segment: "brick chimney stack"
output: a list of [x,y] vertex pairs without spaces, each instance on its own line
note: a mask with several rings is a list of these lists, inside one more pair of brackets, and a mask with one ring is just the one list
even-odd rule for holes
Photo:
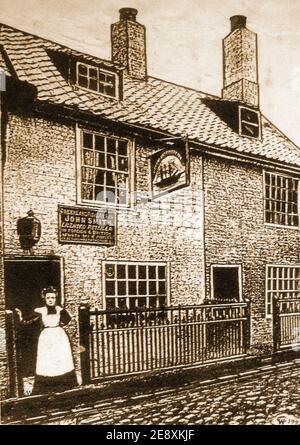
[[231,22],[231,32],[223,41],[223,71],[224,81],[222,93],[223,99],[229,100],[238,101],[250,106],[259,107],[258,63],[257,62],[257,35],[246,27],[246,17],[238,15],[230,18]]
[[136,21],[136,17],[138,12],[135,8],[122,8],[120,11],[120,18],[119,22],[112,24],[111,29],[112,53],[112,61],[120,63],[125,66],[129,75],[134,78],[142,80],[147,80],[146,37],[146,30],[144,26]]

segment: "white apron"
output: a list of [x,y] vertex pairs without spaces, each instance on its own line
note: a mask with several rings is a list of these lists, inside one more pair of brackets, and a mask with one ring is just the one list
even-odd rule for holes
[[56,314],[48,314],[47,308],[43,307],[35,309],[36,312],[42,315],[42,320],[44,327],[39,337],[38,344],[37,353],[36,374],[41,376],[50,377],[59,376],[74,370],[74,364],[69,340],[67,335],[63,328],[59,326],[61,307],[57,306],[56,309]]

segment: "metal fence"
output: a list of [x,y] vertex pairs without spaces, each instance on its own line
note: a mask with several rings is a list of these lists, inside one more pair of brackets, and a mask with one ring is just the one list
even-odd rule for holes
[[249,305],[245,303],[215,305],[183,306],[154,309],[105,311],[101,310],[90,310],[82,306],[79,310],[82,375],[84,383],[105,377],[129,374],[196,364],[238,357],[246,354],[250,339],[250,326]]
[[300,349],[300,299],[278,299],[274,298],[273,303],[273,330],[274,346],[275,352],[285,348],[291,348]]

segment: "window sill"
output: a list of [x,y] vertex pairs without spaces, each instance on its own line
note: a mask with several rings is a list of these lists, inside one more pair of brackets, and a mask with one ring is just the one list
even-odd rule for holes
[[264,223],[264,225],[265,227],[274,228],[288,229],[297,230],[299,231],[299,226],[292,226],[276,224],[268,223]]

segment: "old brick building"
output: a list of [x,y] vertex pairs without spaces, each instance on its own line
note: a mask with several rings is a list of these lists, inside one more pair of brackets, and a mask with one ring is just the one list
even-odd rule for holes
[[[7,76],[7,87],[1,102],[1,137],[3,172],[3,203],[4,277],[1,281],[1,329],[5,328],[3,307],[10,311],[19,306],[28,315],[39,302],[41,289],[49,284],[59,288],[61,300],[74,318],[69,328],[78,374],[80,369],[77,313],[81,303],[102,309],[170,306],[181,304],[194,305],[210,301],[224,303],[251,301],[251,354],[271,353],[273,346],[272,315],[272,298],[284,294],[291,298],[299,297],[300,271],[299,250],[298,183],[300,172],[300,150],[262,114],[259,107],[259,95],[256,34],[247,29],[245,16],[236,16],[231,19],[231,30],[223,43],[224,65],[224,86],[221,98],[151,77],[147,66],[145,28],[136,21],[137,10],[125,8],[120,11],[120,21],[112,26],[112,61],[102,60],[4,25],[0,27],[0,63]],[[32,247],[21,245],[22,227],[29,220],[42,228]],[[2,348],[1,380],[4,388],[8,387],[9,351]],[[98,224],[109,216],[117,225]]]

